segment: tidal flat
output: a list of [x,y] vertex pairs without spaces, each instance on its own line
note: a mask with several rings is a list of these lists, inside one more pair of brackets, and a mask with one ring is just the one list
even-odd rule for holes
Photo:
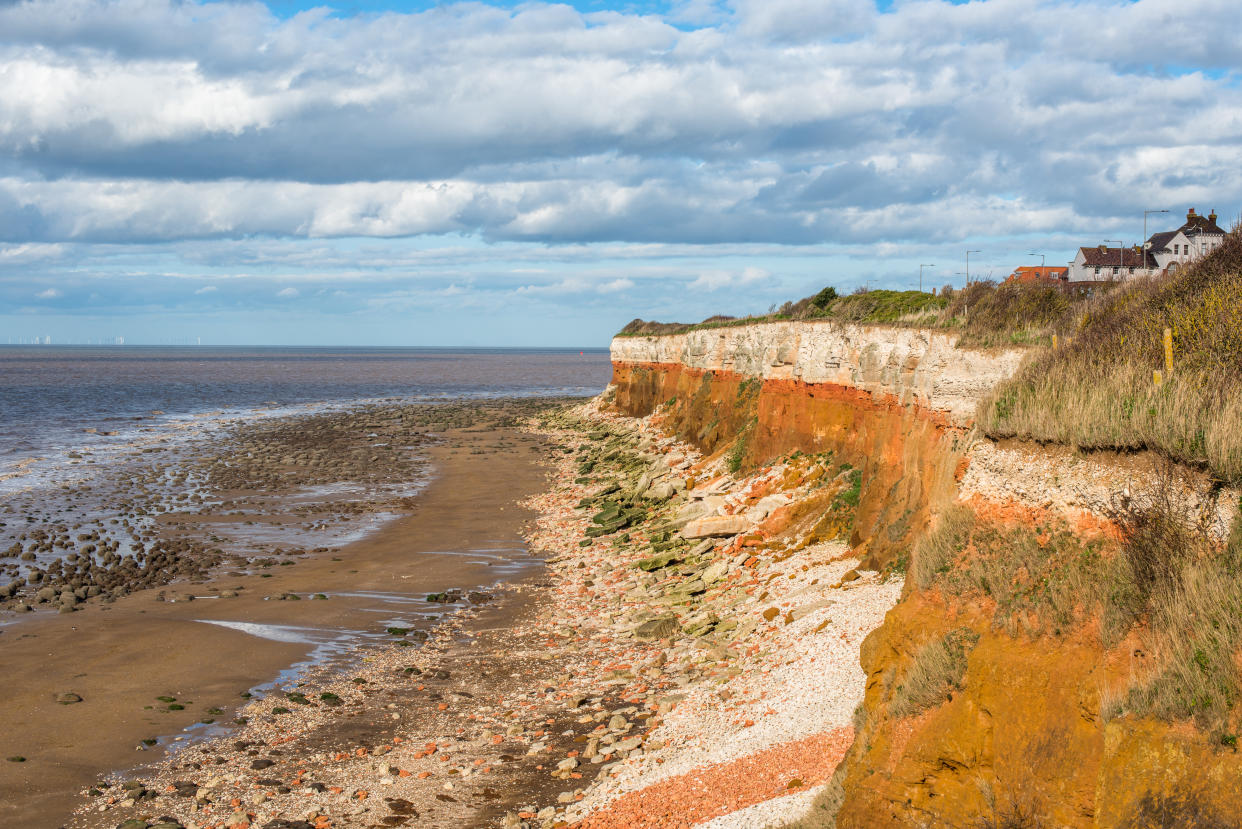
[[55,500],[10,498],[2,517],[8,539],[0,647],[8,685],[0,716],[0,820],[7,825],[64,826],[84,800],[142,777],[142,769],[197,744],[218,743],[242,726],[237,710],[249,700],[291,693],[311,674],[324,679],[345,676],[376,650],[398,643],[408,652],[421,649],[433,628],[467,606],[502,613],[495,586],[536,576],[541,561],[526,548],[519,529],[525,513],[515,504],[545,485],[543,441],[517,428],[530,414],[556,403],[546,400],[385,404],[242,423],[204,441],[136,449],[130,461],[57,493]]

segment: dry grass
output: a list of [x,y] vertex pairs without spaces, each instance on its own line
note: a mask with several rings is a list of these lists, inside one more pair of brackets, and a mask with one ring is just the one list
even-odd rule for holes
[[[960,507],[941,516],[940,524],[920,540],[914,558],[914,576],[921,590],[933,585],[958,596],[986,595],[996,602],[992,624],[1012,635],[1062,635],[1098,618],[1104,648],[1112,647],[1139,624],[1145,658],[1121,693],[1105,689],[1104,716],[1139,715],[1171,720],[1193,718],[1199,727],[1223,738],[1235,738],[1240,728],[1234,712],[1242,701],[1242,676],[1235,659],[1242,650],[1242,511],[1235,520],[1230,539],[1224,546],[1214,542],[1208,529],[1182,496],[1183,482],[1170,464],[1141,499],[1117,506],[1114,517],[1123,537],[1118,545],[1083,540],[1066,526],[1004,528],[975,519]],[[943,671],[944,648],[922,651],[915,661],[928,663],[919,671]],[[906,683],[914,688],[929,685],[927,678],[913,675]]]
[[967,628],[959,628],[922,646],[916,653],[900,684],[895,689],[889,712],[897,718],[911,716],[945,701],[954,690],[960,690],[966,670],[969,655],[979,636]]
[[1235,739],[1234,709],[1242,698],[1242,679],[1234,659],[1242,646],[1242,512],[1235,521],[1230,539],[1219,549],[1195,515],[1167,494],[1172,484],[1163,481],[1151,503],[1132,508],[1122,517],[1125,587],[1113,600],[1120,616],[1146,620],[1144,639],[1147,667],[1139,669],[1109,714],[1153,715],[1168,720],[1193,718],[1201,728]]
[[912,557],[912,574],[919,590],[927,590],[939,575],[947,573],[953,564],[955,556],[964,549],[975,523],[973,511],[961,505],[952,505],[938,516],[935,526],[924,533],[915,544]]
[[1238,826],[1237,818],[1220,814],[1209,802],[1202,781],[1184,781],[1181,785],[1175,786],[1166,791],[1150,792],[1141,799],[1123,824],[1130,829],[1227,829]]
[[[1166,280],[1139,280],[1087,303],[1078,317],[1071,345],[1038,355],[1012,380],[999,386],[980,406],[979,423],[992,438],[1019,436],[1087,448],[1152,449],[1180,462],[1203,466],[1224,481],[1242,482],[1242,366],[1242,229],[1234,228],[1220,247],[1179,275]],[[1153,382],[1153,371],[1164,368],[1162,334],[1165,327],[1173,329],[1174,373],[1160,387]]]
[[[1033,528],[1021,527],[1002,528],[990,523],[976,522],[966,531],[967,541],[957,540],[965,550],[958,563],[939,576],[933,573],[945,591],[959,595],[984,594],[995,601],[993,625],[1013,635],[1062,635],[1100,612],[1117,590],[1116,556],[1107,556],[1103,541],[1093,540],[1085,543],[1067,526],[1059,524]],[[1129,624],[1109,624],[1111,638],[1120,635],[1116,629]]]

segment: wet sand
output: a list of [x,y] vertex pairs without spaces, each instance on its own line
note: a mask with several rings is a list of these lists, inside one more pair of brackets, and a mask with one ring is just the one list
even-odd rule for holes
[[[495,570],[459,553],[490,548],[521,548],[520,524],[530,516],[516,503],[546,486],[542,441],[531,435],[503,428],[484,431],[458,430],[447,434],[445,444],[427,450],[437,475],[418,499],[414,514],[393,521],[374,535],[337,551],[303,559],[293,566],[272,568],[269,579],[254,575],[221,577],[192,589],[198,595],[241,587],[237,598],[173,602],[156,601],[157,589],[142,590],[108,605],[93,605],[72,614],[29,617],[1,628],[0,663],[7,685],[0,708],[0,757],[25,756],[25,762],[0,762],[0,825],[61,826],[80,801],[80,792],[108,772],[157,761],[163,750],[135,751],[144,739],[173,734],[207,716],[208,708],[222,709],[215,719],[227,723],[246,689],[269,681],[311,651],[309,645],[274,641],[198,620],[245,622],[383,634],[385,622],[398,612],[368,596],[338,594],[378,592],[421,598],[430,592],[489,584],[501,578]],[[158,696],[173,696],[186,710],[168,712]],[[62,693],[78,694],[83,701],[63,706],[56,701]],[[264,600],[286,593],[299,594],[301,601]],[[308,599],[315,592],[328,594],[326,602]]]

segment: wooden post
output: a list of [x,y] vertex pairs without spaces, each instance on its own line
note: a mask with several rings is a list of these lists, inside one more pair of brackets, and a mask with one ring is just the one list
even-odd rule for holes
[[1172,332],[1171,328],[1165,327],[1163,333],[1163,341],[1165,368],[1166,375],[1171,376],[1173,369],[1173,355]]
[[1154,384],[1157,388],[1162,385],[1163,378],[1160,370],[1154,370],[1153,377]]

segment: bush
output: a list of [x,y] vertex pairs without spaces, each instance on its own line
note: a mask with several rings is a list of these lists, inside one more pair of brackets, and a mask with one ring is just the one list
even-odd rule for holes
[[939,516],[936,526],[921,535],[915,545],[912,558],[913,573],[916,584],[921,591],[929,588],[937,576],[948,571],[955,555],[964,549],[974,526],[974,513],[969,509],[959,505],[953,505]]
[[896,689],[890,711],[894,717],[902,718],[914,715],[944,702],[953,691],[961,689],[969,655],[980,637],[968,628],[959,628],[921,647],[915,654],[901,684]]

